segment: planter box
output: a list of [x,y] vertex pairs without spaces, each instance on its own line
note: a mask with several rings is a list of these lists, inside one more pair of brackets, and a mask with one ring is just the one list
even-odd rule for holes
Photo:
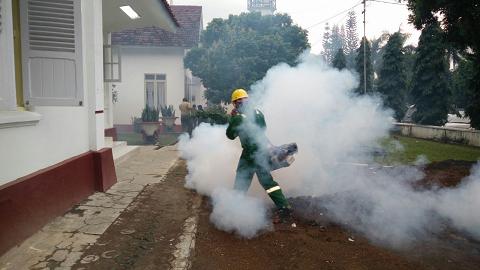
[[167,128],[172,129],[174,125],[176,120],[179,117],[162,117],[163,126],[164,124]]
[[158,129],[160,123],[158,122],[142,122],[141,125],[143,131],[146,136],[153,136]]

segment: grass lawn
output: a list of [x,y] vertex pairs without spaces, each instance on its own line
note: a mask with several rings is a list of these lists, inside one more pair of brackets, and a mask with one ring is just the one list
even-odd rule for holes
[[[157,142],[153,142],[149,143],[144,142],[142,134],[138,133],[119,133],[116,138],[120,141],[126,141],[128,145],[152,145],[156,143]],[[180,134],[176,133],[167,133],[165,134],[160,134],[158,140],[158,145],[160,146],[164,146],[174,144],[177,140],[177,139]]]
[[455,160],[476,161],[480,159],[480,148],[462,145],[444,143],[396,135],[385,140],[381,143],[388,153],[387,157],[380,162],[385,163],[401,163],[405,164],[409,163],[413,163],[417,160],[418,156],[423,155],[431,162],[441,161],[451,159]]

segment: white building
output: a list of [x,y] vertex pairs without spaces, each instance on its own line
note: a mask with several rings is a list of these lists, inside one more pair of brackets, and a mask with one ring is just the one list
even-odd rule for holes
[[[104,148],[105,119],[112,117],[104,111],[110,106],[110,91],[104,91],[109,85],[104,83],[104,71],[103,54],[105,39],[109,32],[130,28],[152,26],[160,27],[174,32],[178,26],[165,0],[140,0],[134,1],[118,0],[0,0],[0,254],[27,237],[56,216],[62,214],[72,206],[94,192],[107,190],[116,180],[111,148]],[[130,17],[119,8],[128,5],[138,13],[140,18]]]
[[190,71],[185,69],[183,59],[189,49],[198,45],[202,28],[202,6],[178,6],[172,5],[171,10],[179,25],[178,30],[174,33],[155,27],[149,27],[112,33],[112,45],[120,47],[121,57],[121,83],[115,84],[118,91],[118,102],[114,104],[114,122],[116,126],[132,124],[132,117],[140,117],[143,109],[147,105],[157,108],[167,105],[173,105],[176,110],[176,116],[179,116],[178,106],[185,97],[195,104],[204,106],[206,102],[203,96],[204,89],[199,79],[192,76]]

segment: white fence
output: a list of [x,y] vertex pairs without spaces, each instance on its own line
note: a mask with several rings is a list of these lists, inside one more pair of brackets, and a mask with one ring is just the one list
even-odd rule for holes
[[458,143],[474,146],[480,147],[480,131],[472,129],[461,129],[444,127],[432,126],[426,126],[404,123],[395,123],[398,132],[405,136],[413,137],[417,138],[426,139]]

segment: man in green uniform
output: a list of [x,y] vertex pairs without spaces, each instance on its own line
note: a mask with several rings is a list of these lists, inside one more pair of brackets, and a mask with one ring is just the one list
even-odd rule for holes
[[254,173],[256,173],[259,181],[277,207],[279,217],[282,222],[287,222],[291,217],[291,207],[283,194],[281,189],[277,182],[274,181],[270,173],[270,158],[268,148],[272,146],[265,134],[266,125],[263,113],[257,109],[247,109],[246,103],[248,99],[248,93],[243,89],[235,89],[232,94],[232,102],[235,108],[232,113],[226,133],[227,137],[233,141],[238,135],[243,149],[237,168],[234,189],[246,192],[249,189]]

